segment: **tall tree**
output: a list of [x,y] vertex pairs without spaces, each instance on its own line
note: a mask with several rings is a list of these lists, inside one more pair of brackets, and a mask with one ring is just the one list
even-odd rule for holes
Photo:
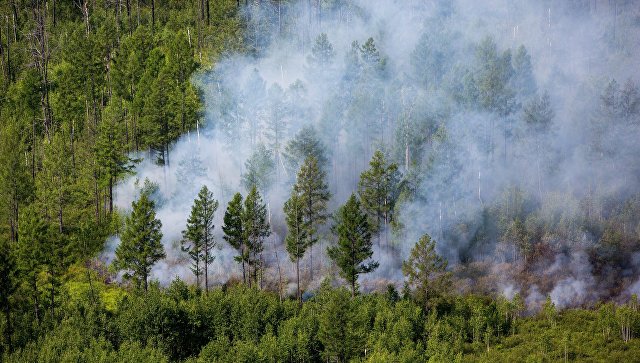
[[243,198],[240,193],[236,193],[228,204],[226,211],[225,211],[222,229],[224,234],[223,238],[235,249],[238,251],[239,255],[235,257],[236,261],[241,263],[242,267],[243,281],[245,284],[247,283],[246,268],[245,264],[248,256],[247,246],[243,224]]
[[340,274],[350,285],[353,298],[357,290],[357,280],[360,274],[372,272],[379,266],[379,262],[370,260],[373,254],[370,228],[367,216],[361,209],[361,205],[356,196],[352,194],[348,201],[337,212],[335,218],[335,224],[332,229],[338,238],[337,246],[328,247],[327,252],[329,256],[336,264],[340,270]]
[[285,239],[286,249],[292,261],[295,262],[296,270],[297,292],[297,298],[300,304],[302,302],[300,284],[300,259],[303,257],[307,247],[307,226],[304,217],[304,202],[300,196],[293,190],[290,197],[284,204],[284,212],[288,231]]
[[532,136],[533,140],[532,150],[536,158],[536,174],[538,193],[541,197],[542,193],[542,160],[544,155],[549,153],[550,145],[546,145],[545,141],[552,124],[554,116],[554,112],[551,105],[551,101],[549,96],[546,92],[540,97],[535,97],[529,102],[525,106],[523,110],[523,118],[530,135]]
[[209,191],[207,187],[203,186],[200,191],[197,198],[192,206],[191,213],[188,219],[186,230],[183,231],[182,250],[188,253],[192,261],[192,265],[191,269],[195,276],[197,285],[199,286],[199,278],[201,274],[200,263],[203,263],[205,286],[205,292],[208,292],[208,267],[213,261],[215,257],[212,253],[213,248],[217,245],[213,235],[214,226],[214,215],[219,205],[218,201],[214,199],[213,193]]
[[402,271],[408,280],[408,284],[416,289],[416,300],[422,302],[427,309],[430,300],[444,293],[450,281],[450,274],[446,271],[447,265],[447,261],[436,253],[435,248],[435,243],[428,234],[424,234],[419,240],[412,249],[409,257],[402,265]]
[[261,143],[256,148],[249,158],[245,163],[245,167],[246,171],[241,176],[243,186],[248,191],[255,187],[264,193],[270,188],[273,182],[274,173],[276,168],[271,150],[267,149],[265,145]]
[[335,52],[332,45],[329,41],[326,33],[322,33],[316,37],[314,44],[311,50],[311,54],[307,58],[307,62],[315,69],[322,72],[326,71],[331,65],[335,56]]
[[262,256],[264,239],[271,234],[270,227],[267,218],[267,209],[255,185],[250,191],[246,198],[244,203],[243,220],[243,225],[245,236],[245,241],[247,244],[247,261],[252,270],[253,278],[253,282],[258,283],[259,272],[262,267]]
[[146,193],[142,193],[140,197],[137,201],[132,202],[132,214],[126,218],[123,232],[121,236],[121,242],[115,252],[116,258],[114,262],[115,267],[119,270],[124,270],[126,279],[135,279],[138,287],[142,284],[146,292],[148,288],[148,279],[152,266],[161,259],[165,258],[166,256],[161,240],[163,236],[161,230],[162,222],[156,218],[155,204]]
[[328,217],[327,210],[327,203],[331,196],[326,183],[326,172],[319,167],[318,160],[313,156],[309,156],[305,160],[298,174],[296,183],[293,188],[294,193],[297,193],[303,206],[303,219],[306,229],[306,244],[310,251],[310,277],[313,281],[313,246],[318,242],[317,231],[318,227],[325,223]]
[[11,303],[12,296],[17,288],[17,267],[15,254],[11,247],[10,242],[1,237],[0,238],[0,307],[4,315],[5,320],[4,329],[5,340],[7,344],[9,352],[13,351],[12,336],[12,327],[11,312],[12,308]]
[[312,126],[305,126],[288,142],[285,148],[284,157],[289,170],[299,170],[305,159],[311,156],[316,158],[320,168],[324,169],[327,166],[328,160],[326,153],[326,149],[322,142],[319,138],[316,129]]
[[119,178],[133,171],[133,164],[138,161],[129,157],[126,153],[126,144],[122,138],[122,134],[118,128],[123,117],[120,108],[112,104],[105,109],[103,119],[100,125],[98,137],[95,148],[98,165],[102,168],[104,175],[104,179],[107,185],[109,195],[109,213],[113,213],[113,203],[114,199],[113,192],[114,186]]
[[39,295],[38,274],[42,271],[45,247],[48,231],[48,226],[44,220],[35,208],[36,207],[32,205],[25,209],[21,217],[21,222],[19,228],[19,235],[17,249],[18,266],[20,273],[27,282],[32,294],[34,307],[34,317],[38,324],[41,320]]
[[[378,150],[374,154],[370,162],[370,168],[361,173],[358,188],[358,193],[362,202],[363,208],[373,221],[373,226],[372,230],[375,234],[381,232],[382,228],[387,226],[391,219],[395,203],[399,193],[399,187],[400,175],[396,163],[387,163],[383,153]],[[378,236],[378,244],[380,244],[380,236]]]

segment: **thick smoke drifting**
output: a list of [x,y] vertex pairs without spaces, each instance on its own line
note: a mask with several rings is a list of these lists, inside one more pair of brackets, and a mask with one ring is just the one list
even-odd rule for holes
[[[638,192],[639,119],[606,123],[601,97],[609,81],[615,77],[621,87],[640,68],[638,3],[627,2],[615,11],[603,1],[387,1],[321,2],[321,8],[307,2],[275,5],[264,2],[251,3],[242,16],[247,23],[246,42],[250,56],[229,54],[194,81],[202,87],[204,100],[203,124],[170,147],[170,165],[158,166],[150,154],[137,167],[135,176],[120,184],[117,191],[117,208],[127,210],[147,178],[158,185],[158,216],[162,221],[167,259],[154,267],[153,276],[165,284],[175,278],[192,279],[179,243],[193,199],[202,185],[208,185],[219,201],[217,234],[227,202],[237,190],[247,194],[241,180],[249,173],[247,161],[260,149],[270,162],[261,184],[270,212],[273,235],[265,242],[266,282],[274,288],[280,278],[293,283],[294,269],[281,243],[286,233],[281,211],[297,171],[285,146],[305,128],[311,127],[326,149],[328,182],[333,195],[330,208],[335,209],[356,190],[360,172],[366,169],[374,150],[381,149],[400,166],[410,198],[401,195],[397,208],[395,228],[383,231],[373,257],[381,262],[379,270],[362,278],[364,289],[382,288],[389,282],[402,287],[400,264],[421,234],[429,233],[460,278],[460,291],[488,290],[511,296],[519,291],[533,307],[548,295],[561,307],[639,291],[637,260],[622,267],[628,288],[607,280],[607,272],[593,266],[587,252],[598,242],[593,231],[574,229],[569,224],[592,212],[584,202],[594,195],[621,201]],[[544,252],[550,256],[523,271],[514,241],[493,239],[491,216],[498,214],[512,218],[538,209],[537,220],[522,220],[523,226],[543,225],[559,233],[539,235],[554,249]],[[469,93],[482,101],[483,89],[469,89],[469,79],[483,76],[477,54],[489,36],[495,43],[496,58],[525,63],[525,69],[511,76],[503,96],[510,101],[488,102],[484,107],[469,104]],[[232,251],[218,235],[219,247],[211,279],[219,284],[241,275]],[[334,271],[323,252],[333,240],[327,227],[314,251],[314,281],[308,282],[309,261],[305,258],[304,282],[312,289],[323,276]],[[547,103],[552,112],[543,128],[526,122],[526,109],[533,100]],[[328,62],[320,64],[311,57],[316,37],[325,32],[335,54]],[[361,50],[372,37],[377,51],[373,60]],[[524,46],[532,64],[527,74],[525,57],[518,57],[519,47]]]

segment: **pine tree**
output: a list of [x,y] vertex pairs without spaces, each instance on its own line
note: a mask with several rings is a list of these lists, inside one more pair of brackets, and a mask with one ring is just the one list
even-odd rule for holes
[[253,275],[253,280],[257,285],[259,271],[262,266],[261,255],[263,251],[263,247],[264,239],[271,234],[270,227],[267,218],[267,209],[255,185],[250,191],[246,198],[244,203],[243,220],[243,225],[245,236],[245,241],[247,244],[247,262],[252,269]]
[[147,194],[143,193],[138,200],[132,203],[132,214],[126,218],[123,232],[121,236],[121,242],[115,251],[116,257],[113,265],[119,270],[125,270],[125,279],[135,279],[138,287],[142,284],[146,292],[148,288],[148,279],[152,266],[161,259],[165,258],[166,256],[162,242],[161,221],[156,218],[155,206],[154,202],[150,200]]
[[203,185],[192,207],[191,213],[188,219],[186,230],[183,231],[182,250],[188,253],[192,261],[191,269],[195,276],[197,286],[200,286],[199,279],[202,273],[200,266],[201,262],[203,264],[205,283],[205,291],[208,292],[208,267],[213,261],[215,257],[211,252],[216,245],[213,235],[214,226],[214,214],[218,207],[218,201],[214,199],[213,193],[209,191],[207,187]]
[[0,308],[4,315],[5,320],[4,327],[5,339],[10,353],[13,349],[12,338],[12,327],[11,312],[12,308],[11,303],[11,297],[17,288],[18,287],[17,278],[17,267],[15,254],[10,245],[9,241],[6,240],[0,236]]
[[47,237],[47,243],[43,245],[42,260],[44,270],[47,274],[47,278],[49,294],[49,307],[52,318],[55,318],[56,296],[60,294],[60,288],[62,285],[62,276],[66,270],[71,261],[74,256],[71,249],[72,245],[69,242],[68,236],[59,232],[58,228],[52,225],[49,225]]
[[436,253],[435,248],[435,243],[428,234],[424,234],[419,240],[412,249],[409,257],[402,265],[402,272],[406,276],[409,285],[415,287],[417,300],[423,302],[425,307],[428,307],[429,301],[433,298],[438,296],[444,292],[450,279],[450,274],[446,272],[447,261]]
[[108,189],[109,197],[109,213],[113,213],[113,190],[115,184],[119,178],[133,171],[133,164],[138,161],[129,157],[126,153],[125,144],[122,140],[120,130],[118,130],[119,118],[124,117],[121,113],[123,111],[118,107],[111,104],[105,109],[103,120],[100,125],[98,137],[95,147],[97,161],[99,166],[103,171],[103,176]]
[[326,33],[322,33],[316,37],[314,44],[311,50],[311,54],[307,58],[308,63],[318,69],[322,71],[331,65],[335,56],[335,52],[332,45],[329,41]]
[[247,284],[246,265],[248,255],[247,246],[243,224],[243,198],[240,193],[236,193],[228,204],[224,216],[222,229],[224,234],[223,238],[235,249],[238,251],[239,255],[235,257],[236,261],[242,264],[243,283]]
[[356,196],[352,194],[348,201],[337,212],[333,229],[338,238],[338,244],[327,249],[328,256],[334,261],[340,270],[340,274],[350,285],[353,298],[357,290],[357,279],[360,274],[372,272],[380,265],[375,261],[364,262],[371,258],[373,254],[370,228],[366,214],[361,210],[361,206]]
[[245,167],[246,171],[241,176],[243,186],[248,191],[255,187],[262,192],[266,192],[272,185],[276,166],[273,157],[273,153],[263,144],[259,144],[249,158],[245,163]]
[[30,288],[33,295],[34,311],[34,317],[38,323],[41,321],[39,297],[38,274],[43,270],[43,260],[44,248],[47,237],[48,227],[46,223],[35,209],[33,205],[26,209],[21,217],[21,221],[19,231],[19,236],[17,248],[18,262],[18,266],[20,273],[26,280]]
[[326,212],[327,208],[327,203],[331,196],[326,183],[326,173],[319,167],[317,159],[313,156],[309,156],[305,160],[298,174],[296,183],[293,188],[294,193],[297,193],[303,206],[303,219],[306,229],[306,244],[310,251],[311,279],[313,281],[313,246],[318,242],[317,231],[318,227],[327,221],[328,215]]
[[285,239],[286,249],[291,259],[296,265],[297,297],[300,303],[302,303],[300,285],[300,260],[304,255],[307,246],[306,242],[307,238],[307,226],[304,220],[304,206],[302,198],[293,190],[290,198],[284,203],[284,211],[288,232]]
[[[383,225],[386,229],[387,224],[391,221],[392,214],[399,190],[399,184],[400,176],[397,165],[393,163],[388,164],[385,159],[384,154],[378,150],[374,154],[370,162],[370,168],[361,173],[358,188],[358,193],[362,202],[363,208],[373,221],[373,225],[372,232],[377,233],[381,232]],[[380,235],[378,238],[378,244],[380,244]]]
[[306,126],[299,131],[287,144],[283,155],[289,170],[299,170],[305,159],[311,156],[316,157],[319,167],[324,170],[326,168],[328,161],[325,147],[319,138],[314,127],[310,126]]

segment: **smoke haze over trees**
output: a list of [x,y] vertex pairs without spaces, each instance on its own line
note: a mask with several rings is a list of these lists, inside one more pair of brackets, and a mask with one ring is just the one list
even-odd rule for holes
[[78,361],[385,362],[632,360],[640,354],[640,143],[640,0],[270,0],[8,0],[0,2],[0,362]]
[[[256,184],[268,203],[274,233],[265,247],[269,268],[276,269],[275,253],[286,255],[283,242],[286,232],[282,208],[305,156],[314,155],[326,173],[331,196],[329,210],[336,210],[357,187],[376,150],[399,169],[398,191],[372,223],[378,227],[374,259],[382,261],[380,269],[365,279],[370,289],[391,282],[401,286],[400,264],[421,234],[429,233],[454,272],[463,278],[459,288],[513,294],[516,290],[538,302],[535,293],[551,296],[562,307],[633,293],[638,279],[638,225],[637,144],[640,116],[638,87],[634,72],[638,65],[637,9],[632,2],[619,3],[617,10],[605,4],[575,1],[560,4],[523,2],[405,2],[383,1],[358,3],[322,2],[321,7],[304,3],[250,4],[245,11],[249,56],[228,54],[213,68],[195,77],[204,94],[204,124],[171,146],[172,166],[155,168],[147,161],[137,166],[138,175],[118,189],[118,206],[125,207],[135,196],[133,181],[148,177],[157,182],[168,203],[158,211],[161,219],[173,221],[164,243],[170,246],[200,185],[206,183],[224,205],[235,192]],[[154,274],[163,281],[189,276],[176,250],[173,262],[162,262]],[[241,272],[233,267],[232,251],[224,248],[217,263],[225,266],[215,278],[220,283]],[[308,275],[314,274],[315,287],[331,263],[320,255],[311,267],[309,260],[300,264]],[[327,224],[318,230],[320,254],[334,241]],[[292,292],[295,269],[287,264],[285,269]]]

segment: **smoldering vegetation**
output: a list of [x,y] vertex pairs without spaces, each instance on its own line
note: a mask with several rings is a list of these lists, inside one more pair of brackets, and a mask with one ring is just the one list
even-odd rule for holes
[[[118,185],[116,206],[125,212],[143,187],[153,189],[163,229],[167,259],[155,266],[153,276],[166,284],[176,276],[190,281],[188,262],[178,243],[194,198],[202,185],[207,185],[221,203],[217,215],[218,247],[210,279],[218,284],[240,278],[241,270],[233,258],[235,252],[222,240],[220,228],[225,206],[233,194],[255,183],[266,198],[273,233],[265,243],[265,287],[275,289],[280,279],[293,286],[295,272],[282,244],[286,231],[282,209],[303,158],[309,154],[318,156],[330,187],[332,212],[357,190],[359,177],[377,149],[398,165],[402,176],[391,219],[375,239],[379,269],[363,277],[362,286],[369,290],[404,284],[400,264],[420,236],[426,232],[437,241],[439,253],[448,259],[458,290],[523,296],[532,308],[542,303],[547,295],[560,307],[590,304],[602,299],[619,299],[640,291],[640,163],[640,96],[637,73],[640,68],[640,2],[636,1],[490,1],[330,1],[252,2],[242,16],[247,28],[245,55],[227,54],[214,68],[197,75],[205,105],[201,124],[169,148],[171,164],[157,165],[157,155],[144,153],[135,176]],[[320,242],[313,247],[314,265],[305,256],[302,281],[306,290],[314,290],[323,277],[336,272],[324,252],[334,242],[329,223],[320,230]]]

